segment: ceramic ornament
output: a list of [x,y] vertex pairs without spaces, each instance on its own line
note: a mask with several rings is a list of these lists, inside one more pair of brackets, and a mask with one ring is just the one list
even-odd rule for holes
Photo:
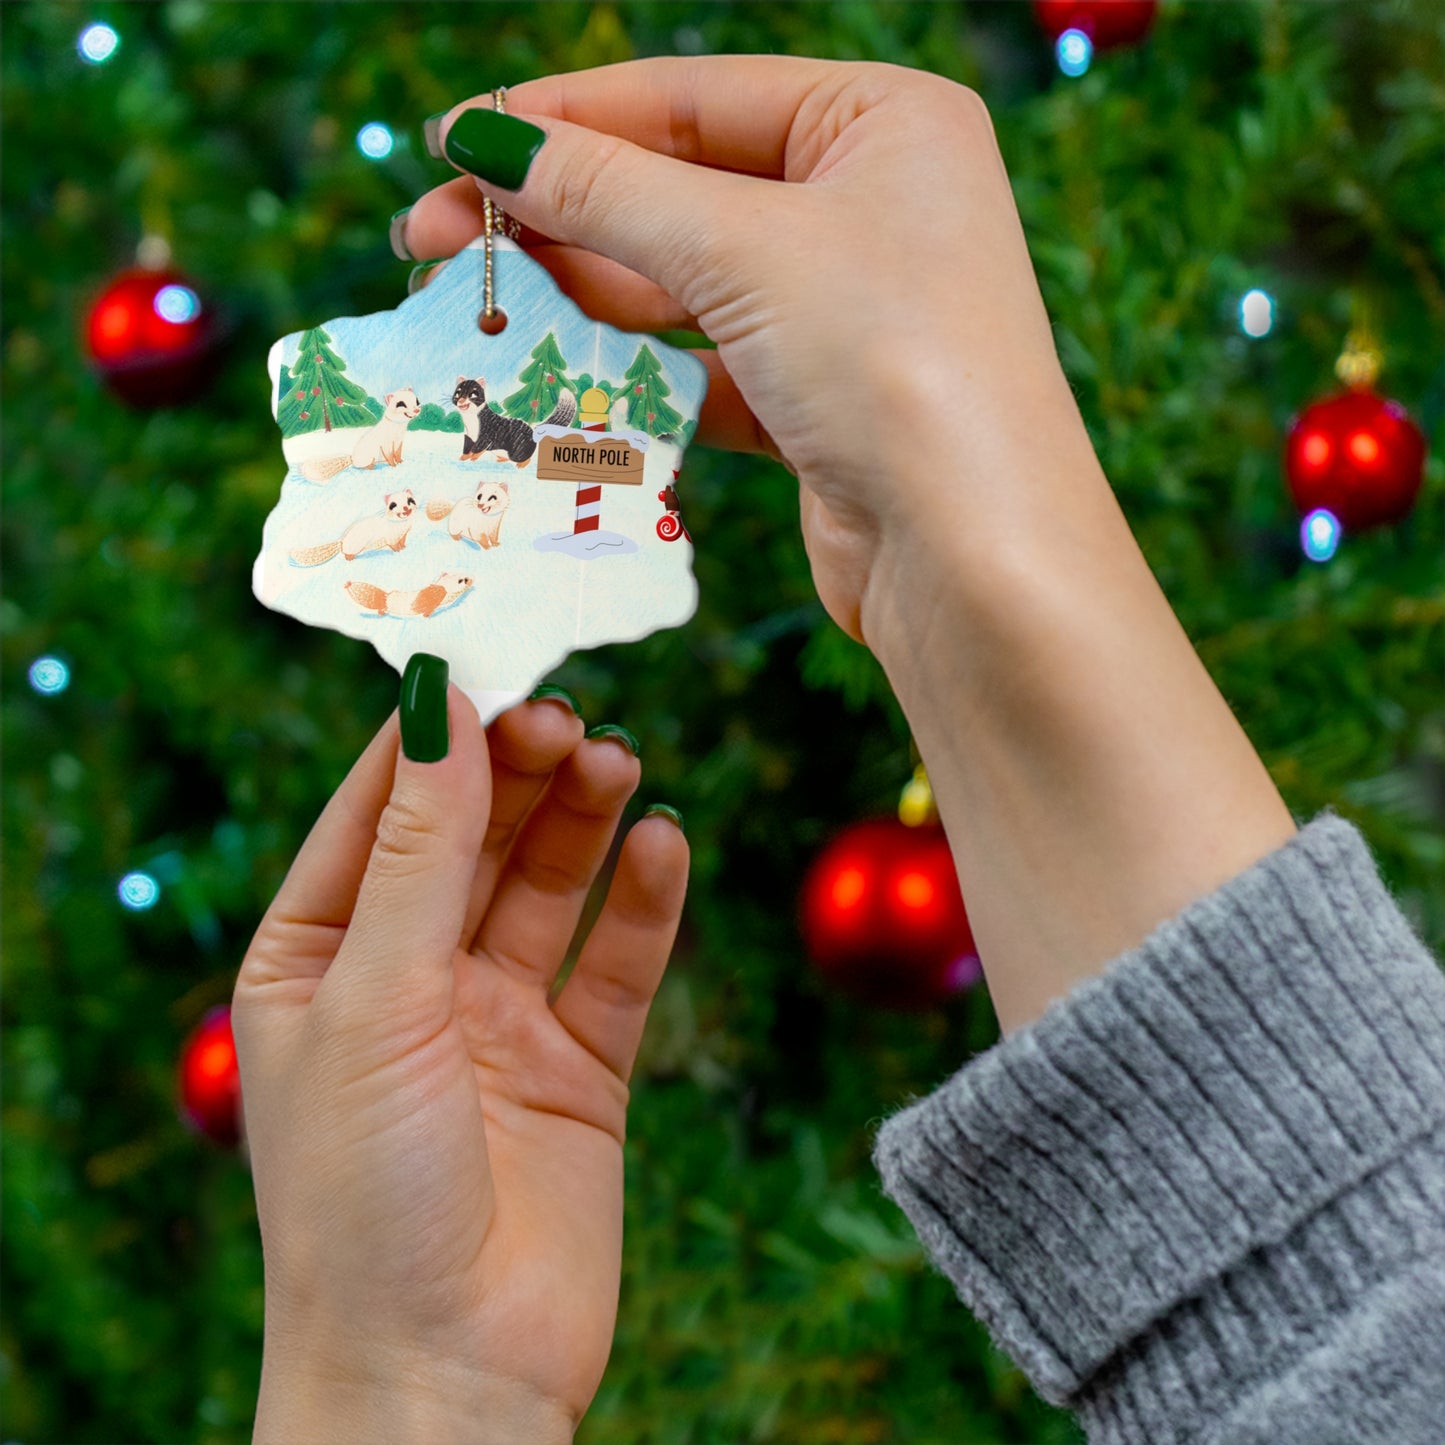
[[477,327],[483,294],[484,242],[479,238],[394,311],[339,319],[282,338],[268,355],[273,404],[288,468],[253,567],[253,592],[267,607],[369,641],[399,673],[417,650],[443,657],[485,721],[520,699],[573,650],[639,638],[690,619],[697,601],[690,537],[682,525],[675,484],[706,390],[706,369],[696,358],[645,335],[623,333],[586,317],[514,241],[492,237],[495,296],[508,324],[493,336]]

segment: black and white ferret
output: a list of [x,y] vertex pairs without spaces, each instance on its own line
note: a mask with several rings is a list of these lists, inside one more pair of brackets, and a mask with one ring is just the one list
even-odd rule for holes
[[[487,452],[501,452],[520,468],[532,458],[537,446],[531,422],[499,415],[486,405],[485,378],[459,377],[451,400],[463,417],[464,439],[460,460],[480,460]],[[570,391],[563,389],[553,412],[546,420],[547,425],[568,426],[577,414],[576,396]]]

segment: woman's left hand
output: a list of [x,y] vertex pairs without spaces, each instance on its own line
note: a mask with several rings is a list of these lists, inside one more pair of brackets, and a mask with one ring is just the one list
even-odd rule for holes
[[532,700],[499,717],[487,738],[468,699],[449,689],[450,751],[438,762],[414,762],[401,753],[396,715],[382,728],[320,817],[259,929],[237,978],[232,1013],[266,1268],[266,1340],[255,1441],[568,1440],[599,1386],[614,1333],[620,1274],[627,1081],[675,933],[685,892],[688,851],[679,827],[649,816],[629,832],[604,906],[560,995],[548,1001],[589,893],[641,771],[629,746],[614,737],[584,740],[582,723],[561,700]]

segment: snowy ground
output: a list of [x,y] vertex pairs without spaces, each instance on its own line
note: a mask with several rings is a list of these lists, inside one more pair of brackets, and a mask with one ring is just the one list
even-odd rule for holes
[[[509,462],[460,462],[461,435],[429,431],[406,433],[401,465],[367,470],[348,467],[326,483],[309,483],[296,468],[301,462],[348,454],[367,427],[306,434],[285,443],[288,470],[278,504],[268,520],[252,580],[257,597],[267,605],[305,621],[371,641],[399,671],[416,650],[447,657],[455,681],[475,697],[485,716],[532,687],[570,652],[580,647],[632,640],[688,620],[697,604],[688,541],[661,541],[655,527],[665,511],[656,494],[671,482],[677,453],[655,443],[646,454],[643,485],[609,484],[603,490],[600,527],[636,542],[637,550],[623,556],[611,549],[583,558],[537,549],[535,543],[573,528],[576,488],[568,483],[537,480],[534,458],[521,470]],[[289,550],[338,539],[355,520],[382,512],[386,495],[410,488],[419,509],[405,548],[304,568],[291,563]],[[452,503],[474,494],[482,479],[507,481],[512,501],[501,523],[499,547],[488,549],[449,537],[445,523],[427,520],[424,507],[435,497]],[[454,606],[428,617],[376,617],[358,609],[341,585],[351,578],[388,590],[418,591],[446,571],[474,577],[474,586]]]

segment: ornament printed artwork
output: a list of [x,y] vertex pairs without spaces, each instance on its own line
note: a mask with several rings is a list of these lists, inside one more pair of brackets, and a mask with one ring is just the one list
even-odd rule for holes
[[253,570],[253,591],[265,606],[370,641],[398,672],[416,650],[446,658],[454,681],[473,698],[484,721],[521,698],[573,650],[639,638],[689,620],[697,603],[690,544],[680,517],[677,481],[706,390],[706,368],[694,357],[648,336],[624,333],[587,317],[514,241],[492,238],[495,292],[507,326],[494,336],[478,329],[485,252],[481,237],[435,273],[433,281],[390,312],[339,319],[286,336],[271,349],[268,366],[287,470]]

